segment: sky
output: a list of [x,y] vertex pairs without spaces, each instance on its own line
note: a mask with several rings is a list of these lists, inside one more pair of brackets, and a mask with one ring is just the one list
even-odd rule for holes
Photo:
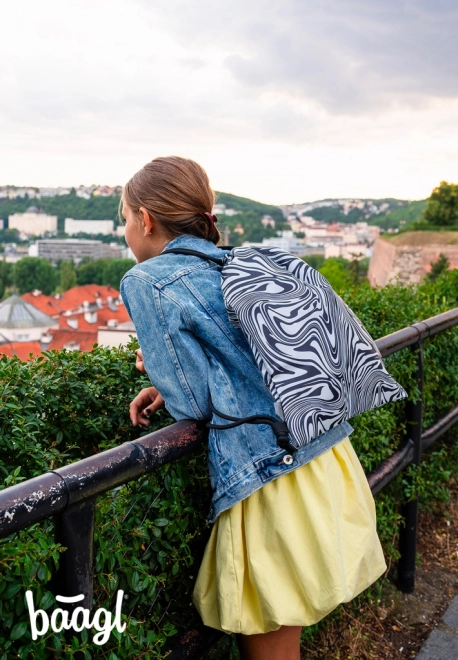
[[441,180],[458,182],[458,3],[454,0],[190,0],[17,0],[2,3],[0,37],[0,185],[66,186],[84,184],[122,185],[151,158],[173,154],[195,159],[207,170],[213,188],[273,204],[297,203],[325,198],[346,197],[425,199]]

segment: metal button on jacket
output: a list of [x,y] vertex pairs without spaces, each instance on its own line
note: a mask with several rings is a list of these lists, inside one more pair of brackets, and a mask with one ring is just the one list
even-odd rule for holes
[[286,455],[285,455],[282,462],[287,465],[291,465],[293,463],[294,459],[292,455],[288,454]]

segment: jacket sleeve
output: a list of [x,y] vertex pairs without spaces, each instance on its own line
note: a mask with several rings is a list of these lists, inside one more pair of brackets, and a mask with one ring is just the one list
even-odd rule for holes
[[121,292],[123,300],[136,329],[146,370],[151,382],[158,390],[164,399],[168,411],[176,420],[185,419],[211,419],[211,412],[208,406],[209,389],[208,384],[209,369],[208,360],[194,334],[190,331],[186,311],[179,302],[140,277],[129,274],[121,282]]

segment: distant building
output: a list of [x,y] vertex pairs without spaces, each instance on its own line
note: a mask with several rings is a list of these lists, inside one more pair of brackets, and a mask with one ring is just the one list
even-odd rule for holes
[[0,303],[0,334],[5,342],[23,342],[40,341],[43,335],[46,335],[50,329],[59,327],[59,322],[50,316],[37,309],[31,304],[27,302],[17,295],[13,295]]
[[123,254],[123,249],[121,245],[103,243],[102,241],[81,239],[45,239],[36,241],[36,247],[32,246],[35,256],[48,259],[53,262],[60,260],[73,260],[77,266],[85,256],[92,259],[111,258],[122,258]]
[[370,253],[366,245],[358,243],[354,243],[352,244],[346,244],[342,245],[334,244],[329,244],[325,246],[324,251],[325,258],[327,259],[331,257],[341,257],[349,261],[353,261],[354,259],[359,260],[369,256]]
[[111,220],[77,220],[70,218],[65,218],[64,230],[67,235],[74,235],[80,233],[109,235],[113,233],[114,227],[114,222]]
[[307,247],[303,240],[295,237],[293,231],[286,230],[281,232],[280,236],[269,238],[264,238],[262,243],[256,243],[244,242],[243,246],[264,247],[274,247],[291,253],[298,256],[304,255],[307,251]]
[[212,213],[220,216],[224,215],[229,216],[233,216],[238,214],[241,212],[234,209],[228,208],[227,209],[225,204],[223,204],[218,203],[214,205],[212,209]]
[[270,227],[275,228],[275,220],[269,215],[264,215],[261,220],[262,225],[266,228],[270,226]]
[[98,327],[97,342],[100,346],[109,347],[117,347],[121,345],[125,345],[129,342],[131,337],[137,337],[134,323],[130,320],[123,323],[119,323],[114,319],[108,321],[106,326],[102,326]]
[[39,211],[37,207],[28,207],[26,213],[17,213],[9,216],[8,225],[10,229],[15,229],[26,234],[37,236],[47,233],[57,233],[57,216],[48,215]]
[[[136,336],[135,327],[131,321],[118,291],[108,285],[87,284],[75,287],[63,293],[50,296],[44,294],[37,290],[22,295],[22,300],[34,307],[40,313],[51,317],[58,327],[54,326],[40,338],[40,344],[46,349],[90,351],[95,343],[104,346],[117,346],[126,344],[131,336]],[[0,344],[0,353],[5,352]]]

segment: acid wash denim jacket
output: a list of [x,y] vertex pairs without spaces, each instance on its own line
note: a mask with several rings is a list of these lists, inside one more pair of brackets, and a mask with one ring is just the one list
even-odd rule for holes
[[[228,422],[211,413],[208,403],[209,395],[215,408],[223,413],[238,417],[265,415],[277,417],[274,399],[265,385],[250,348],[241,330],[231,325],[222,296],[219,265],[195,256],[176,254],[162,254],[134,266],[124,277],[121,284],[122,297],[137,331],[147,374],[164,399],[168,412],[177,420],[187,419],[208,420],[220,425]],[[211,429],[209,433],[208,464],[213,493],[209,521],[214,522],[218,515],[269,482],[309,462],[348,436],[354,429],[345,421],[298,450],[292,463],[290,455],[276,445],[276,438],[270,426],[246,424],[227,430]],[[168,244],[166,248],[188,248],[204,252],[211,256],[222,257],[226,253],[209,241],[189,235],[181,235]]]

